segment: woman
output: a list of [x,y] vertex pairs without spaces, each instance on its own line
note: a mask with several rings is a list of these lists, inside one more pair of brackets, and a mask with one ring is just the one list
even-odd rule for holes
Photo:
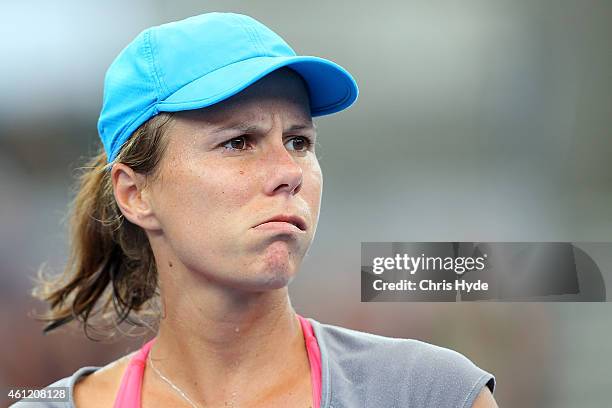
[[288,297],[287,285],[297,272],[316,232],[322,189],[322,175],[314,150],[317,135],[311,117],[334,113],[349,107],[358,96],[354,79],[337,64],[315,57],[298,57],[278,35],[250,17],[226,13],[210,13],[145,30],[121,52],[106,74],[103,106],[98,126],[104,148],[82,177],[72,214],[72,253],[63,281],[42,286],[40,296],[51,303],[47,332],[76,318],[91,328],[91,315],[113,309],[117,324],[151,311],[158,298],[162,303],[157,335],[139,350],[104,367],[85,367],[51,386],[67,386],[74,404],[46,403],[42,406],[131,407],[493,407],[494,377],[454,351],[412,340],[386,338],[319,323],[295,314]]

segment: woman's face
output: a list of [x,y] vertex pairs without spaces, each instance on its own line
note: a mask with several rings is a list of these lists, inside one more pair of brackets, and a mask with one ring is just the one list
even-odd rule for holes
[[[159,230],[148,231],[157,262],[173,263],[180,262],[191,272],[199,274],[210,281],[244,290],[255,291],[280,288],[287,285],[296,272],[313,239],[318,221],[322,187],[322,173],[314,151],[316,135],[309,109],[308,93],[300,77],[292,71],[280,70],[272,73],[228,100],[204,109],[178,113],[166,134],[168,145],[160,164],[159,176],[152,181],[148,192],[151,206],[159,225]],[[277,222],[266,222],[276,217]]]

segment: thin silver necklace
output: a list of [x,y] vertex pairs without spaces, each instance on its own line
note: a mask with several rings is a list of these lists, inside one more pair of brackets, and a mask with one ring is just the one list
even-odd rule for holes
[[150,364],[153,369],[161,379],[162,379],[169,385],[180,395],[195,408],[199,408],[199,406],[194,403],[186,394],[184,391],[183,391],[171,381],[160,372],[155,366],[151,357],[151,350],[149,350],[148,359]]

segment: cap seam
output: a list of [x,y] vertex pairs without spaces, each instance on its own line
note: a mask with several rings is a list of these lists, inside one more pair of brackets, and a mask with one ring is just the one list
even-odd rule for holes
[[[151,59],[154,71],[158,81],[159,86],[164,94],[170,94],[169,88],[167,86],[165,82],[163,72],[156,59],[155,56],[157,53],[157,48],[155,40],[155,30],[151,29],[150,33],[149,44],[151,51]],[[162,98],[158,95],[157,99],[158,101]]]
[[151,45],[151,30],[147,30],[145,33],[144,44],[145,42],[145,56],[147,60],[149,67],[149,71],[153,84],[155,84],[155,95],[156,101],[160,101],[160,91],[161,86],[156,69],[154,61],[153,56]]
[[258,32],[252,27],[248,27],[252,30],[255,40],[258,44],[262,54],[264,55],[267,54],[267,51],[265,46]]
[[264,51],[259,44],[257,40],[251,27],[245,24],[244,23],[241,19],[237,19],[238,24],[239,24],[247,34],[252,45],[256,48],[257,52],[263,56],[265,53]]

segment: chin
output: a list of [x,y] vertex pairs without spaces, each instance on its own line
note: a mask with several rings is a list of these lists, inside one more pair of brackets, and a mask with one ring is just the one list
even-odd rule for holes
[[294,249],[281,244],[279,245],[271,245],[265,252],[262,257],[261,261],[253,265],[256,269],[252,273],[258,283],[262,286],[262,290],[279,289],[288,285],[295,276],[301,257],[297,255]]

